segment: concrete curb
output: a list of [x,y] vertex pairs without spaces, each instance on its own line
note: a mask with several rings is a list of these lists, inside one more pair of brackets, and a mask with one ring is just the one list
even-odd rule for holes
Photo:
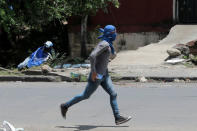
[[[174,77],[168,76],[170,77],[166,76],[157,76],[159,77],[155,76],[146,76],[145,78],[149,81],[158,81],[169,82],[173,82],[175,79],[187,81],[187,80],[192,81],[197,81],[197,77]],[[140,77],[138,76],[124,76],[116,77],[112,76],[112,80],[114,81],[129,80],[135,81]]]
[[4,81],[15,81],[30,82],[56,82],[67,81],[71,81],[71,79],[66,77],[60,76],[0,76],[0,80],[1,82]]
[[[7,81],[14,81],[31,82],[63,82],[61,81],[74,82],[72,81],[79,82],[69,77],[63,76],[43,76],[39,75],[41,76],[0,76],[0,82]],[[187,81],[187,80],[192,81],[197,81],[197,77],[173,77],[161,76],[163,77],[159,76],[158,77],[156,76],[146,76],[148,77],[144,77],[149,81],[158,81],[169,82],[173,82],[175,79]],[[120,81],[128,80],[135,81],[140,77],[138,76],[122,76],[114,77],[116,76],[111,76],[112,80],[117,82]]]

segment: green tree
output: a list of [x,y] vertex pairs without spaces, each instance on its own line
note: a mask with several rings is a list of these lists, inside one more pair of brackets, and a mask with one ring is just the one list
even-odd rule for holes
[[116,7],[118,8],[119,7],[119,3],[118,0],[67,0],[68,4],[71,8],[72,15],[79,16],[81,17],[81,57],[85,57],[84,58],[87,56],[86,52],[87,34],[87,25],[88,15],[95,14],[100,9],[107,10],[107,6],[111,3]]
[[[25,50],[29,52],[30,54],[31,50],[29,48],[36,44],[36,39],[32,35],[36,36],[35,33],[37,33],[37,35],[41,34],[47,29],[53,27],[49,25],[58,23],[59,24],[55,27],[64,25],[59,23],[63,23],[65,22],[67,17],[71,16],[71,11],[69,5],[68,5],[66,0],[0,0],[0,34],[2,34],[2,32],[6,32],[6,33],[8,37],[9,38],[5,39],[10,41],[6,43],[4,42],[0,42],[0,56],[3,51],[3,53],[5,58],[3,59],[12,62],[13,63],[17,61],[16,58],[19,60],[18,58],[22,57],[22,55],[17,56],[16,54],[22,54]],[[1,49],[1,47],[5,47],[6,45],[6,50]],[[23,46],[24,44],[25,42],[25,47]],[[58,29],[53,29],[56,30]],[[12,57],[9,56],[14,56]]]
[[71,15],[71,11],[68,5],[66,0],[1,0],[0,5],[0,26],[7,32],[15,31],[18,33],[21,31],[29,29],[36,29],[41,30],[41,25],[46,25],[52,21],[56,19],[60,20],[61,21],[65,21],[67,17]]
[[12,52],[17,50],[15,50],[17,41],[22,38],[23,39],[28,34],[36,30],[42,32],[44,26],[46,28],[47,26],[53,22],[59,21],[59,23],[61,23],[65,22],[68,17],[71,16],[76,15],[81,17],[81,56],[86,57],[87,30],[87,23],[88,15],[92,14],[96,14],[96,12],[100,9],[102,9],[107,10],[107,6],[111,3],[113,3],[118,8],[119,4],[118,0],[0,0],[0,34],[2,29],[3,30],[7,32],[11,45],[9,52],[14,53]]

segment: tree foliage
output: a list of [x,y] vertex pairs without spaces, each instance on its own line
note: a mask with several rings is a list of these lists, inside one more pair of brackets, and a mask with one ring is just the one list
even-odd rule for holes
[[71,15],[71,12],[66,0],[1,0],[0,5],[0,26],[7,32],[19,31],[31,29],[36,29],[41,30],[41,26],[43,25],[47,25],[47,24],[55,19],[57,19],[61,21],[65,21],[66,18]]
[[120,7],[119,6],[118,0],[0,0],[0,26],[4,28],[7,32],[10,32],[13,28],[17,31],[26,29],[30,29],[34,28],[37,29],[41,29],[40,27],[47,24],[55,19],[57,19],[63,21],[69,16],[74,15],[85,15],[94,14],[100,9],[106,9],[106,6],[107,8],[109,2],[113,3],[116,7]]
[[116,7],[118,8],[119,6],[119,1],[117,0],[67,0],[68,4],[71,8],[70,7],[72,15],[79,16],[81,17],[81,49],[81,57],[86,58],[87,56],[87,51],[86,47],[87,39],[87,23],[88,15],[96,14],[96,12],[100,9],[104,9],[102,10],[107,11],[107,6],[111,3]]
[[108,5],[110,4],[108,3],[111,3],[116,7],[118,8],[119,7],[119,3],[118,0],[68,0],[68,3],[71,8],[72,6],[71,11],[73,15],[77,15],[81,16],[86,15],[95,14],[99,9],[103,9],[106,10]]
[[[61,23],[65,22],[67,18],[71,16],[76,15],[83,17],[91,14],[95,14],[100,9],[106,10],[109,3],[113,3],[117,8],[119,5],[118,0],[0,0],[0,35],[2,35],[2,32],[7,35],[5,39],[10,42],[0,42],[0,51],[0,55],[3,56],[3,60],[11,61],[11,59],[15,66],[19,60],[24,58],[18,58],[23,57],[29,53],[37,47],[40,43],[49,38],[53,40],[57,40],[54,42],[62,45],[66,45],[65,33],[65,27]],[[0,41],[5,37],[0,36]],[[26,54],[23,53],[26,52]]]
[[66,44],[65,28],[62,23],[65,22],[67,17],[71,15],[71,11],[68,5],[66,0],[0,0],[0,50],[1,60],[0,65],[6,66],[9,64],[17,65],[19,61],[23,60],[26,57],[46,40],[51,40],[55,43],[57,48],[64,49]]

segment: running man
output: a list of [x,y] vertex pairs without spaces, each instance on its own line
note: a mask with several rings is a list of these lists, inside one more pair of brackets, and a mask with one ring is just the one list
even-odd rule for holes
[[116,98],[118,94],[114,91],[114,87],[113,86],[112,81],[108,73],[108,68],[107,68],[109,61],[110,57],[114,58],[115,54],[115,51],[112,43],[116,38],[117,35],[115,26],[111,25],[107,25],[104,29],[100,28],[100,32],[104,34],[98,37],[101,40],[89,56],[91,65],[91,71],[88,78],[88,82],[86,87],[83,93],[74,97],[74,98],[67,102],[60,105],[62,117],[66,118],[66,114],[69,108],[73,105],[81,101],[89,98],[98,87],[100,84],[104,90],[110,95],[110,102],[113,113],[115,120],[116,125],[118,125],[126,122],[130,120],[131,119],[130,115],[129,117],[124,117],[120,115]]

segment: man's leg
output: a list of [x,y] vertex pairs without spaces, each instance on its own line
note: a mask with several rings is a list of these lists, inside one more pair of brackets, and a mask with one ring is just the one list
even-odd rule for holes
[[67,102],[65,104],[66,107],[69,107],[81,101],[81,100],[88,99],[93,93],[97,88],[99,85],[99,83],[95,82],[88,82],[88,83],[83,93],[74,97],[74,98]]
[[113,112],[115,119],[117,116],[118,118],[120,114],[119,113],[118,105],[117,102],[116,97],[117,99],[117,94],[114,90],[114,89],[111,78],[109,76],[108,74],[107,77],[106,75],[101,83],[101,85],[106,92],[110,95],[110,102]]
[[87,85],[83,93],[79,95],[76,96],[69,101],[63,104],[61,104],[61,106],[62,116],[65,117],[66,115],[66,111],[67,113],[68,108],[77,103],[81,101],[89,98],[97,88],[100,84],[100,81],[96,81],[94,82],[90,80],[89,80]]
[[130,120],[131,119],[130,115],[129,117],[125,117],[121,116],[120,115],[118,107],[117,101],[116,97],[117,99],[117,94],[114,90],[114,88],[112,82],[112,81],[109,75],[107,74],[104,78],[102,82],[101,81],[101,85],[106,92],[110,95],[110,102],[113,112],[115,119],[115,121],[117,125],[120,124],[124,123]]
[[19,69],[17,70],[20,70],[27,66],[28,62],[30,58],[28,56],[23,62],[19,64],[17,68]]

